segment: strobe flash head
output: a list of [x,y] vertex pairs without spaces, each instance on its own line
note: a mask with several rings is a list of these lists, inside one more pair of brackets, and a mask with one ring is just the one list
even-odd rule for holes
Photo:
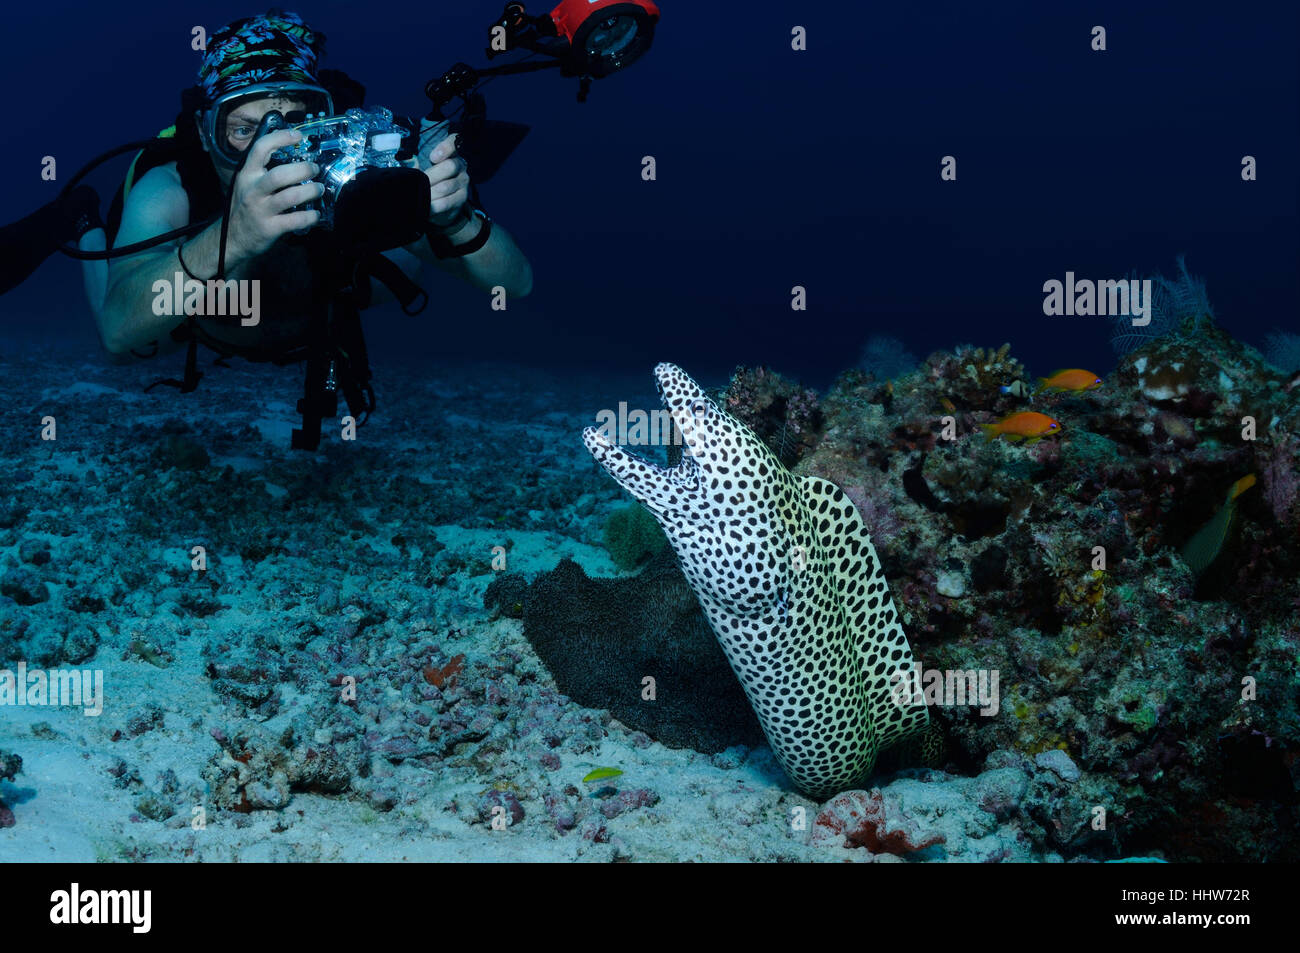
[[562,0],[549,14],[557,35],[568,41],[569,47],[565,73],[602,78],[620,70],[634,62],[650,48],[660,13],[659,8],[649,0]]
[[529,15],[521,1],[510,0],[497,20],[488,27],[488,43],[482,52],[489,60],[524,49],[535,55],[478,70],[461,62],[425,85],[425,91],[433,106],[428,119],[443,119],[443,108],[458,96],[465,100],[466,116],[470,115],[473,100],[482,98],[474,91],[487,77],[527,73],[558,67],[562,76],[579,78],[578,102],[584,102],[593,81],[618,72],[635,62],[650,49],[661,14],[653,0],[561,0],[548,14]]

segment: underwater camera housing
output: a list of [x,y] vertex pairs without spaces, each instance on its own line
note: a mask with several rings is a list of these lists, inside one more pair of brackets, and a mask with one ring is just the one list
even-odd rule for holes
[[423,173],[398,159],[399,152],[409,151],[411,130],[397,123],[389,110],[382,107],[349,109],[343,116],[288,118],[273,109],[262,118],[255,139],[278,129],[297,129],[304,137],[296,144],[273,151],[267,168],[300,161],[315,162],[321,170],[313,180],[322,183],[324,191],[319,199],[300,207],[320,211],[319,226],[333,231],[342,244],[381,251],[411,242],[422,236],[430,211],[428,180]]

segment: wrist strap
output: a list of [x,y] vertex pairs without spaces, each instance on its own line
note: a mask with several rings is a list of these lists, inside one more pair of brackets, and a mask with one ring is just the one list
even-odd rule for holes
[[447,237],[434,231],[437,226],[430,225],[426,230],[426,236],[431,249],[436,258],[442,259],[463,257],[479,250],[487,243],[491,232],[491,220],[482,210],[474,209],[471,213],[471,219],[476,216],[481,219],[481,225],[476,235],[467,242],[457,245],[452,245]]
[[430,223],[429,227],[444,236],[450,236],[473,220],[475,210],[467,203],[459,207],[457,217],[450,222],[445,224]]

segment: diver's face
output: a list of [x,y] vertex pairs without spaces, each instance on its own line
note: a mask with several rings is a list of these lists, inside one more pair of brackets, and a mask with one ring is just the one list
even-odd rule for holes
[[[214,131],[217,136],[225,136],[228,153],[242,153],[251,147],[256,131],[263,117],[274,109],[286,115],[293,111],[305,111],[306,105],[304,101],[285,96],[271,96],[262,99],[252,100],[241,104],[229,112],[223,126]],[[213,158],[214,166],[223,185],[229,186],[234,176],[234,170]],[[206,141],[203,148],[208,148]]]
[[293,111],[304,111],[306,107],[303,101],[280,97],[269,97],[242,104],[227,116],[224,130],[217,130],[218,136],[224,132],[228,145],[233,149],[243,153],[250,147],[259,124],[264,116],[274,109],[286,115]]

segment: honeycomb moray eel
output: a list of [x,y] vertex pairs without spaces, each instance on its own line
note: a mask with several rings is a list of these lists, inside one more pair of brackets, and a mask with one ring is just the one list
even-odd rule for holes
[[779,762],[797,787],[811,798],[822,799],[854,786],[871,772],[879,752],[924,732],[929,724],[925,704],[901,705],[894,700],[895,672],[912,672],[913,659],[872,543],[853,504],[837,486],[819,478],[791,475],[753,432],[717,406],[691,378],[674,364],[660,364],[654,369],[660,396],[684,443],[677,465],[660,467],[616,446],[598,427],[588,427],[582,436],[588,449],[615,480],[651,511],[664,529]]

